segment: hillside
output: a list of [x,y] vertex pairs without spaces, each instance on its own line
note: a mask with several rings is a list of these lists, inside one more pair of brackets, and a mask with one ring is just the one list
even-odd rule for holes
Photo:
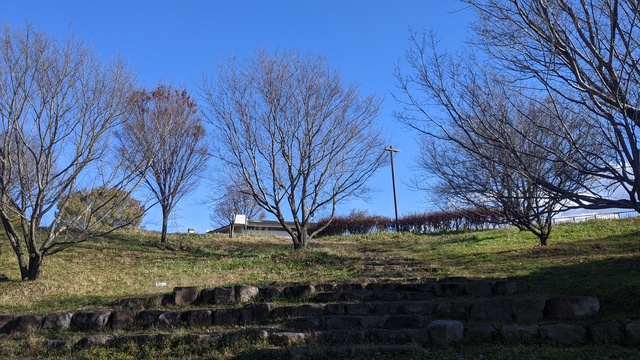
[[537,238],[513,228],[439,235],[376,234],[313,239],[308,251],[294,252],[288,240],[264,237],[239,237],[232,239],[219,235],[172,235],[167,246],[160,246],[155,233],[121,233],[77,246],[46,260],[41,279],[35,282],[18,282],[18,272],[13,255],[6,242],[1,243],[3,252],[0,256],[0,315],[31,314],[46,314],[63,311],[112,309],[123,298],[142,297],[170,293],[174,287],[187,286],[210,288],[242,284],[264,287],[270,285],[370,283],[396,281],[418,282],[442,278],[464,278],[468,280],[521,280],[528,283],[530,296],[543,298],[558,295],[596,296],[600,301],[600,313],[589,321],[626,321],[640,318],[640,218],[620,220],[601,220],[557,226],[546,248],[537,246]]

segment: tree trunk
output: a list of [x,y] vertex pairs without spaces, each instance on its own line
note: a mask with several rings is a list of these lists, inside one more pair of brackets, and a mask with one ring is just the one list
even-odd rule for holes
[[549,234],[547,233],[540,233],[537,235],[540,241],[540,245],[543,246],[547,246],[547,240],[549,236]]
[[44,257],[38,254],[30,254],[29,258],[29,262],[28,266],[20,266],[21,276],[23,281],[33,281],[37,280],[40,274],[41,267]]
[[303,227],[301,232],[297,234],[296,235],[293,239],[294,244],[294,248],[296,251],[306,249],[307,245],[308,237],[308,235],[306,227]]
[[167,230],[169,218],[170,210],[167,206],[163,205],[161,205],[162,211],[162,216],[163,218],[161,236],[161,243],[164,244],[167,242]]

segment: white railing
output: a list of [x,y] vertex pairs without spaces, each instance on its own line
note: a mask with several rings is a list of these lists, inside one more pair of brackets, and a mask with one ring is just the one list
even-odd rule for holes
[[553,219],[553,224],[584,222],[584,221],[600,219],[620,219],[627,218],[636,217],[640,214],[635,211],[622,211],[624,212],[604,213],[600,213],[577,215],[573,216],[561,217],[557,217]]

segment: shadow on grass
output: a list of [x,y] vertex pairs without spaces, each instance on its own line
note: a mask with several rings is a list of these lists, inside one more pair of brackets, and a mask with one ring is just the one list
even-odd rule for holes
[[593,260],[575,264],[545,268],[533,273],[525,279],[538,293],[550,296],[561,295],[595,296],[599,299],[601,307],[600,316],[604,319],[640,319],[640,255],[636,254],[632,256],[622,256],[599,260]]

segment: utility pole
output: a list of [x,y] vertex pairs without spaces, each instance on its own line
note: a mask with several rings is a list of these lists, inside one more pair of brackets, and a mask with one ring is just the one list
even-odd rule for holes
[[399,226],[398,215],[397,197],[396,192],[395,174],[394,169],[394,158],[393,154],[401,151],[397,149],[396,149],[391,146],[388,147],[383,149],[385,151],[389,151],[390,155],[391,168],[392,178],[393,194],[394,198],[395,216],[395,224],[396,232],[400,232]]

